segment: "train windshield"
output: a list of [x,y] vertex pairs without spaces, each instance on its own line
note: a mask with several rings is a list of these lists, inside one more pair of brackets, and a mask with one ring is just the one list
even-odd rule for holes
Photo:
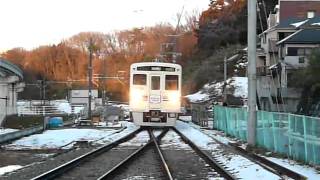
[[152,76],[151,79],[151,86],[152,90],[160,90],[160,76]]
[[146,85],[146,75],[144,74],[134,74],[133,77],[133,84],[136,85]]
[[165,82],[165,90],[178,90],[178,75],[166,75]]

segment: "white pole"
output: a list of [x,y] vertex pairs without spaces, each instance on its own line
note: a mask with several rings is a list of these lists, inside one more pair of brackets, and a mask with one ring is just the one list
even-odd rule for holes
[[248,118],[248,122],[247,126],[248,130],[248,142],[249,146],[255,146],[256,142],[256,124],[257,120],[256,103],[256,85],[257,87],[256,78],[256,19],[257,21],[256,12],[256,7],[257,1],[255,0],[248,0],[248,105],[249,109]]

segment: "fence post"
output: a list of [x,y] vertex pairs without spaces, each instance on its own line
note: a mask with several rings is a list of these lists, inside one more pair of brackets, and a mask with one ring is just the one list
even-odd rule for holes
[[305,162],[308,162],[308,156],[307,141],[307,137],[306,122],[306,118],[307,117],[303,116],[303,123],[304,137],[304,143],[305,157]]
[[288,143],[289,157],[293,156],[292,155],[292,153],[291,144],[292,144],[291,139],[291,126],[292,122],[291,124],[292,119],[292,115],[290,113],[288,116],[288,133],[287,131],[288,137]]
[[239,122],[238,124],[239,118],[239,110],[242,110],[240,109],[236,109],[235,124],[235,129],[234,127],[235,133],[235,135],[238,139],[240,137],[239,130],[239,124],[238,126]]
[[275,124],[274,113],[270,112],[272,125],[272,129],[273,141],[273,148],[276,153],[277,151],[277,140],[275,130]]
[[[312,123],[311,129],[312,127],[312,135],[315,139],[316,137],[316,128],[320,128],[317,126],[316,120],[314,119],[310,120],[312,121],[311,125]],[[313,142],[312,146],[313,156],[313,163],[317,164],[315,163],[317,163],[317,159],[315,158],[318,156],[315,146],[317,145]]]
[[[265,124],[266,126],[265,119],[265,112],[263,111],[258,111],[259,114],[260,112],[260,118],[261,118],[260,120],[262,124],[262,133],[263,139],[262,137],[263,142],[261,142],[261,145],[266,148],[267,148],[266,141],[266,131],[265,131],[266,129]],[[259,142],[259,139],[258,140]]]
[[228,110],[225,106],[224,108],[225,112],[225,131],[227,135],[229,134],[228,130],[228,126],[229,116]]

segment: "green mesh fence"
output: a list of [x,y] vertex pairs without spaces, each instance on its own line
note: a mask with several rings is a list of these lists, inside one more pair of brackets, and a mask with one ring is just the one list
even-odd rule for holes
[[[319,118],[283,113],[259,111],[257,113],[257,129],[256,127],[257,137],[256,144],[271,151],[284,154],[293,159],[303,161],[307,163],[320,165],[320,118]],[[225,132],[227,134],[241,139],[241,140],[247,141],[247,119],[248,113],[246,108],[232,108],[220,106],[214,106],[214,127]]]

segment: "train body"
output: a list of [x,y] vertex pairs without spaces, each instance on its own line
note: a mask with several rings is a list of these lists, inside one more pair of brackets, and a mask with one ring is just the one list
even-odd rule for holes
[[181,66],[177,64],[156,62],[145,62],[141,63],[135,63],[130,66],[130,98],[129,105],[131,117],[136,125],[143,126],[174,126],[177,118],[181,110],[181,82],[182,70]]

